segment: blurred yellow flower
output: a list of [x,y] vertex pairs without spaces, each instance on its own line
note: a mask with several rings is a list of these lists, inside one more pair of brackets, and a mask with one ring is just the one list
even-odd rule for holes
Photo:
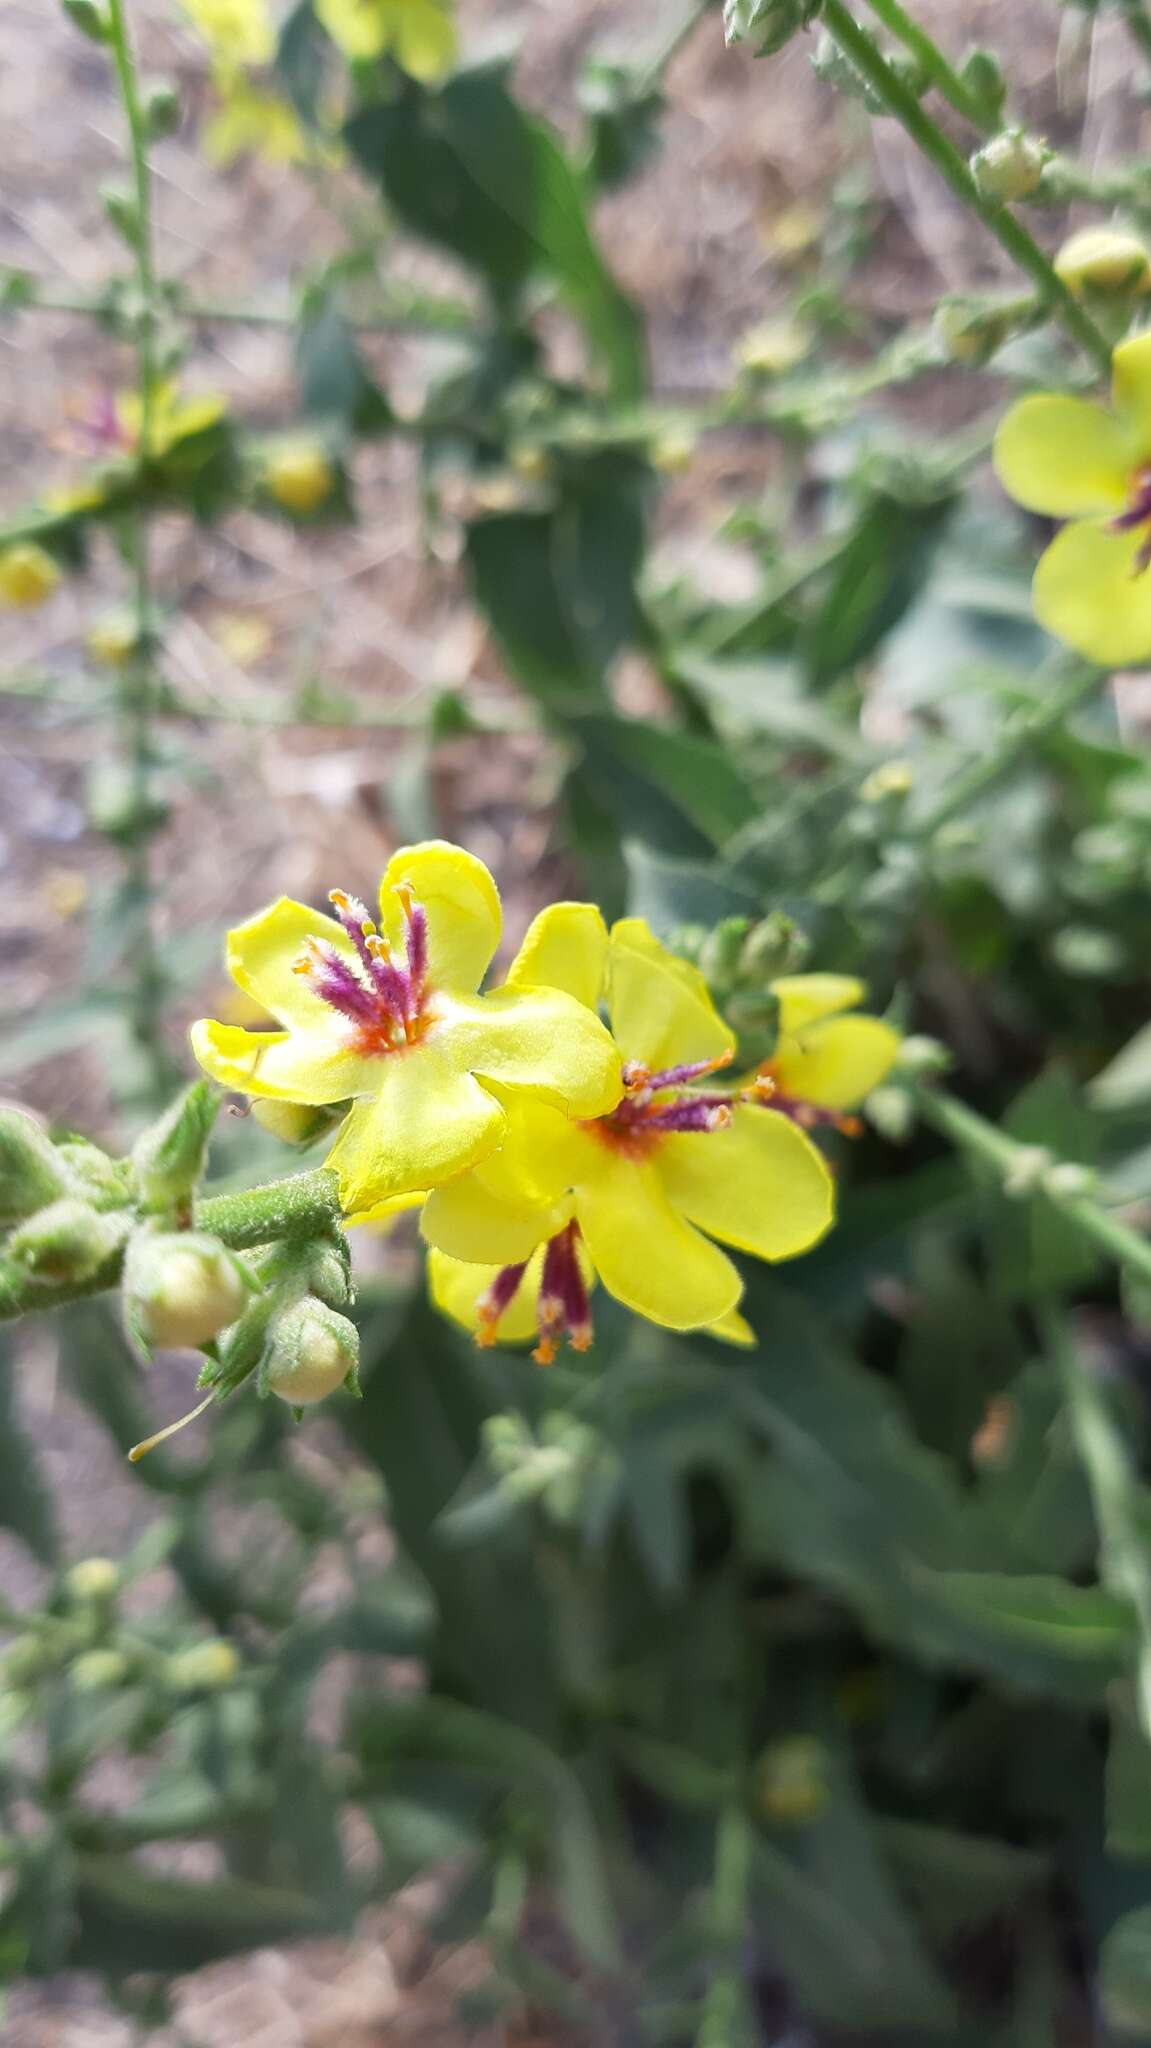
[[583,1005],[553,988],[511,988],[482,996],[475,993],[500,940],[501,912],[496,886],[482,862],[458,847],[434,840],[398,851],[381,879],[379,920],[342,891],[332,891],[335,919],[285,897],[229,934],[228,965],[234,981],[282,1021],[283,1029],[253,1032],[205,1019],[192,1027],[192,1047],[203,1068],[222,1085],[271,1100],[317,1106],[348,1101],[352,1105],[327,1162],[338,1172],[344,1208],[357,1213],[463,1173],[503,1142],[512,1105],[528,1092],[580,1118],[606,1114],[620,1098],[620,1062],[607,1031]]
[[350,59],[370,59],[389,54],[400,67],[419,82],[431,83],[448,73],[454,61],[457,47],[456,28],[450,12],[439,0],[316,0],[315,12],[326,31]]
[[204,126],[203,139],[205,154],[210,162],[225,167],[243,155],[255,155],[270,163],[289,164],[307,161],[314,153],[311,141],[293,107],[283,97],[253,83],[241,71],[219,70],[214,81],[219,105]]
[[115,610],[107,613],[93,623],[86,635],[86,644],[89,652],[95,660],[106,666],[117,667],[123,664],[135,650],[138,642],[138,627],[134,616],[126,610]]
[[19,542],[0,551],[0,602],[15,609],[33,609],[45,602],[61,581],[61,568],[47,551],[34,542]]
[[[216,395],[205,395],[197,398],[183,399],[174,380],[156,384],[152,392],[149,422],[149,453],[154,457],[165,455],[181,442],[199,434],[222,418],[226,410],[225,399]],[[122,439],[130,448],[139,446],[143,420],[143,408],[139,393],[130,392],[117,396],[115,407],[117,421]]]
[[795,1256],[817,1242],[833,1220],[833,1185],[825,1162],[796,1124],[742,1099],[694,1085],[731,1062],[735,1036],[715,1009],[700,972],[664,950],[641,919],[619,920],[609,935],[594,905],[558,903],[534,920],[509,975],[509,988],[563,990],[593,1013],[603,995],[623,1062],[624,1098],[609,1112],[578,1121],[537,1100],[517,1105],[500,1152],[428,1196],[421,1226],[426,1240],[449,1259],[500,1270],[474,1275],[469,1315],[463,1276],[436,1260],[431,1283],[444,1307],[491,1339],[525,1324],[526,1267],[539,1246],[545,1245],[534,1315],[540,1362],[549,1362],[564,1335],[579,1350],[592,1336],[585,1273],[588,1264],[609,1293],[639,1314],[674,1330],[724,1325],[719,1334],[746,1339],[746,1327],[731,1321],[743,1289],[738,1269],[712,1239],[772,1261]]
[[316,510],[331,497],[336,483],[336,473],[328,455],[320,443],[312,439],[301,437],[284,443],[269,455],[264,465],[264,481],[271,497],[286,509],[299,514],[307,514]]
[[1048,631],[1103,667],[1142,662],[1151,656],[1151,373],[1151,331],[1121,343],[1112,356],[1112,409],[1086,399],[1054,394],[1030,396],[1013,407],[1002,422],[995,442],[994,463],[1004,488],[1027,509],[1069,521],[1040,558],[1032,588],[1036,616]]
[[179,0],[182,9],[214,54],[232,64],[261,66],[270,62],[275,50],[275,36],[269,11],[264,0]]

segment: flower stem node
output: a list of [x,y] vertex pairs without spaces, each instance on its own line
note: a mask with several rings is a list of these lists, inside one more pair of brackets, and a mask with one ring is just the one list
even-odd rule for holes
[[298,1409],[321,1402],[342,1386],[358,1392],[359,1335],[354,1324],[313,1296],[308,1296],[276,1318],[260,1372],[261,1392],[272,1392]]
[[1065,242],[1054,259],[1055,272],[1078,297],[1090,291],[1122,297],[1142,294],[1151,289],[1151,255],[1141,238],[1129,230],[1113,227],[1098,227],[1079,230]]
[[54,557],[34,542],[19,542],[0,551],[0,603],[15,609],[33,609],[44,603],[53,593],[61,580],[61,570]]
[[127,1219],[101,1213],[76,1196],[65,1196],[27,1218],[9,1238],[7,1250],[11,1260],[25,1268],[32,1279],[48,1284],[65,1283],[82,1284],[91,1279],[120,1247],[128,1229]]
[[252,1280],[238,1258],[216,1239],[204,1233],[140,1231],[132,1238],[126,1254],[123,1285],[126,1321],[133,1337],[146,1349],[200,1348],[238,1319],[250,1298]]
[[276,503],[292,513],[305,516],[318,510],[332,495],[336,486],[336,473],[328,454],[318,441],[300,439],[285,443],[267,457],[263,479],[268,493]]
[[1038,188],[1052,152],[1046,143],[1018,128],[1009,128],[994,137],[972,157],[970,167],[977,186],[985,197],[1003,203],[1017,202],[1033,195]]
[[202,1642],[172,1656],[167,1662],[164,1675],[169,1688],[181,1692],[221,1691],[234,1683],[241,1670],[240,1655],[231,1643],[221,1638]]
[[178,1099],[137,1140],[130,1157],[130,1173],[134,1190],[142,1208],[152,1213],[189,1214],[192,1193],[204,1173],[208,1141],[218,1110],[218,1095],[206,1081],[200,1080],[187,1087]]
[[66,1193],[69,1187],[68,1176],[55,1148],[35,1120],[17,1109],[0,1109],[0,1223],[20,1221]]
[[760,1759],[757,1771],[759,1807],[766,1818],[786,1826],[799,1827],[817,1820],[827,1808],[831,1796],[827,1772],[828,1758],[823,1744],[815,1737],[795,1735],[783,1738],[768,1747]]
[[95,1556],[79,1560],[64,1576],[63,1589],[70,1604],[79,1607],[109,1604],[120,1587],[120,1571],[114,1560]]
[[1049,1149],[1039,1146],[1020,1146],[1004,1175],[1003,1186],[1005,1194],[1012,1199],[1027,1199],[1043,1186],[1055,1163]]
[[1042,1184],[1044,1192],[1056,1200],[1072,1200],[1091,1195],[1097,1192],[1097,1177],[1090,1169],[1074,1162],[1059,1162],[1052,1166],[1043,1178]]

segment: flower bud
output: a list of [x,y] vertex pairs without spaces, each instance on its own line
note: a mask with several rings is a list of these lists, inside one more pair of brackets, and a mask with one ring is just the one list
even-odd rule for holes
[[740,972],[743,979],[764,982],[780,975],[798,971],[810,952],[810,941],[792,918],[782,911],[773,911],[753,925],[747,936],[740,963]]
[[307,1145],[339,1121],[344,1112],[326,1107],[314,1107],[270,1100],[252,1100],[250,1113],[261,1127],[285,1143]]
[[778,52],[797,32],[813,23],[820,10],[821,0],[724,0],[723,14],[725,37],[729,45],[744,40],[752,42],[757,56],[763,57]]
[[217,1114],[218,1099],[209,1083],[201,1079],[191,1085],[138,1139],[130,1155],[130,1177],[142,1206],[152,1212],[185,1208],[204,1171],[208,1141]]
[[522,442],[513,446],[509,454],[509,464],[515,475],[528,482],[544,482],[552,473],[552,462],[547,450],[536,443]]
[[992,122],[1001,119],[1007,96],[1007,83],[1001,63],[993,51],[985,47],[977,47],[970,50],[962,66],[961,76],[970,94],[979,101]]
[[64,1196],[26,1219],[11,1235],[7,1246],[9,1258],[26,1269],[32,1279],[46,1283],[83,1283],[96,1274],[122,1243],[128,1226],[125,1219],[100,1213],[78,1197]]
[[318,1403],[344,1384],[354,1387],[359,1353],[359,1336],[355,1325],[314,1297],[306,1297],[275,1319],[261,1371],[261,1389],[273,1392],[296,1408]]
[[240,1673],[241,1663],[238,1652],[229,1641],[218,1638],[199,1643],[170,1657],[165,1668],[165,1679],[175,1690],[186,1691],[222,1690],[232,1684]]
[[952,1055],[944,1044],[924,1034],[912,1034],[902,1040],[897,1057],[897,1070],[914,1075],[937,1074],[948,1070],[952,1063]]
[[75,26],[92,41],[102,44],[108,40],[109,24],[105,10],[94,0],[62,0],[63,9]]
[[1056,1200],[1077,1199],[1091,1194],[1097,1189],[1097,1177],[1090,1168],[1073,1162],[1059,1162],[1052,1166],[1045,1176],[1042,1183],[1044,1191]]
[[972,156],[970,167],[977,186],[985,197],[1004,203],[1026,199],[1037,190],[1051,152],[1045,143],[1017,128],[1004,130]]
[[107,181],[101,186],[99,195],[105,216],[111,225],[131,249],[135,250],[140,240],[141,226],[138,208],[134,194],[119,182]]
[[1081,295],[1088,290],[1120,296],[1145,292],[1151,285],[1151,256],[1142,240],[1129,230],[1113,227],[1086,228],[1072,235],[1063,245],[1054,259],[1055,271],[1072,292]]
[[328,1307],[338,1310],[347,1307],[354,1299],[350,1279],[350,1263],[347,1253],[333,1244],[318,1247],[308,1265],[309,1290]]
[[827,1755],[823,1744],[814,1737],[795,1735],[773,1742],[760,1759],[757,1773],[760,1811],[768,1818],[785,1825],[802,1826],[819,1818],[829,1804],[830,1794],[827,1773]]
[[66,1168],[46,1135],[34,1119],[19,1110],[4,1108],[0,1110],[0,1224],[22,1220],[66,1193],[70,1185]]
[[96,762],[89,773],[86,793],[88,818],[94,829],[112,841],[127,845],[142,833],[153,832],[165,822],[168,814],[167,803],[150,789],[141,796],[134,776],[124,764],[109,760]]
[[942,300],[936,308],[933,323],[933,333],[941,349],[950,360],[966,367],[982,367],[1026,322],[1019,301],[1001,305],[986,299],[956,295]]
[[60,1143],[56,1150],[57,1157],[66,1171],[73,1188],[96,1209],[103,1210],[125,1207],[129,1199],[129,1190],[124,1166],[111,1158],[97,1146],[81,1139],[72,1139]]
[[264,482],[270,496],[279,504],[291,512],[307,516],[332,496],[336,481],[335,471],[327,454],[318,442],[302,439],[284,444],[267,458],[264,470]]
[[915,1105],[906,1090],[897,1086],[880,1086],[871,1091],[865,1102],[866,1119],[881,1136],[890,1143],[905,1144],[912,1134],[915,1123]]
[[915,773],[913,764],[905,760],[892,760],[877,766],[865,779],[860,788],[859,795],[863,803],[878,804],[890,798],[907,796],[914,785]]
[[1012,1199],[1027,1199],[1037,1191],[1055,1162],[1050,1151],[1045,1147],[1035,1145],[1018,1147],[1004,1174],[1003,1187],[1005,1194]]
[[650,449],[650,459],[656,470],[665,475],[678,475],[689,469],[697,448],[697,437],[687,429],[669,429],[657,436]]
[[0,551],[0,602],[17,609],[32,609],[44,603],[61,581],[61,571],[56,561],[45,549],[32,542],[19,542]]
[[206,1343],[239,1318],[250,1297],[249,1280],[238,1259],[216,1239],[203,1233],[140,1231],[131,1241],[125,1262],[124,1281],[125,1316],[132,1333],[145,1348],[196,1348]]
[[149,140],[158,140],[173,134],[180,128],[181,108],[178,92],[170,81],[161,79],[152,82],[146,86],[143,101],[143,112]]
[[714,987],[725,988],[736,978],[750,927],[750,920],[740,915],[724,919],[707,934],[698,954],[698,965],[708,983]]
[[739,367],[755,375],[766,376],[782,374],[795,367],[807,353],[811,344],[811,334],[797,322],[781,319],[759,324],[744,335],[736,348],[736,360]]
[[110,1649],[94,1649],[79,1655],[71,1665],[69,1674],[74,1690],[87,1693],[110,1690],[121,1685],[129,1674],[129,1662],[122,1652]]
[[86,637],[86,646],[93,659],[108,667],[115,668],[123,666],[135,652],[138,644],[138,624],[128,611],[118,610],[106,613],[89,628]]
[[95,1556],[78,1561],[64,1576],[63,1587],[68,1600],[75,1605],[106,1604],[115,1596],[120,1584],[120,1571],[116,1564],[108,1558]]

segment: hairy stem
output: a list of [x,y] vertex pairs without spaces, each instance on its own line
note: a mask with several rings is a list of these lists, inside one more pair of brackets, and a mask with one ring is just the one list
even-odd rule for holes
[[1111,345],[1076,300],[1030,233],[1005,207],[983,196],[964,158],[889,63],[870,34],[858,24],[841,0],[823,0],[823,20],[839,48],[964,204],[978,218],[1034,284],[1039,295],[1070,336],[1104,374],[1110,371]]
[[983,133],[993,132],[998,124],[990,117],[961,77],[950,64],[932,37],[908,15],[898,0],[868,0],[869,5],[888,30],[901,41],[919,64],[931,83],[960,115]]

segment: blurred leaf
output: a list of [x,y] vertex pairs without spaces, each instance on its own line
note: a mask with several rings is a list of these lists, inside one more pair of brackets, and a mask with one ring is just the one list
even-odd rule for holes
[[0,1524],[20,1538],[43,1564],[55,1564],[59,1554],[59,1540],[54,1503],[34,1445],[19,1417],[16,1402],[16,1352],[10,1334],[0,1332]]
[[295,340],[295,364],[303,412],[362,436],[384,433],[394,424],[394,416],[385,395],[367,372],[353,330],[331,289],[311,293],[305,302]]
[[1110,1928],[1103,1942],[1100,1959],[1100,1991],[1104,2014],[1109,2025],[1124,2038],[1145,2040],[1151,2038],[1151,1904],[1127,1913]]
[[1138,1031],[1123,1049],[1092,1081],[1089,1088],[1090,1099],[1100,1110],[1111,1111],[1138,1109],[1151,1104],[1151,1023]]
[[319,127],[320,104],[331,45],[316,18],[311,0],[297,0],[280,25],[274,62],[275,75],[282,84],[294,110],[306,127],[315,130]]
[[1132,1701],[1116,1697],[1111,1706],[1105,1787],[1107,1850],[1112,1855],[1151,1863],[1151,1744],[1139,1724]]
[[745,889],[720,872],[715,872],[704,862],[679,858],[662,852],[627,834],[623,842],[629,885],[628,908],[632,914],[646,918],[656,932],[666,935],[682,924],[712,925],[730,916],[762,914],[763,901],[752,888]]
[[324,1932],[332,1926],[323,1901],[230,1878],[201,1883],[169,1877],[128,1857],[87,1855],[77,1859],[76,1928],[68,1959],[72,1966],[128,1975],[142,1966],[175,1976],[225,1957]]
[[595,714],[572,718],[570,727],[583,744],[589,772],[600,795],[616,813],[622,834],[647,840],[670,854],[687,850],[692,839],[700,846],[717,848],[758,813],[758,802],[725,750],[713,742],[639,720]]
[[931,556],[943,532],[950,504],[908,505],[881,495],[866,506],[841,552],[815,612],[800,639],[811,687],[821,688],[863,660],[892,632],[919,594]]
[[765,657],[758,660],[714,659],[696,653],[689,647],[667,651],[664,658],[670,672],[720,714],[726,714],[726,724],[737,731],[741,728],[763,733],[790,750],[812,749],[839,758],[864,764],[872,757],[851,724],[832,715],[800,688],[795,661],[785,657]]
[[1015,1906],[1022,1896],[1047,1882],[1049,1866],[1044,1856],[996,1839],[964,1833],[948,1827],[886,1818],[878,1822],[879,1837],[891,1867],[933,1938],[942,1940],[971,1929]]
[[1137,1640],[1130,1604],[1102,1588],[1083,1588],[1049,1576],[956,1572],[933,1574],[926,1585],[938,1614],[940,1640],[954,1662],[974,1659],[979,1668],[996,1670],[1010,1683],[1025,1689],[1051,1690],[1066,1697],[1088,1701],[1101,1698],[1110,1683],[1129,1669]]
[[1075,1574],[1094,1558],[1095,1524],[1087,1483],[1066,1423],[1061,1391],[1049,1367],[1037,1361],[1009,1383],[999,1415],[1006,1436],[1002,1448],[980,1459],[976,1485],[969,1504],[965,1522],[973,1559],[983,1565],[1022,1570],[1054,1570]]

